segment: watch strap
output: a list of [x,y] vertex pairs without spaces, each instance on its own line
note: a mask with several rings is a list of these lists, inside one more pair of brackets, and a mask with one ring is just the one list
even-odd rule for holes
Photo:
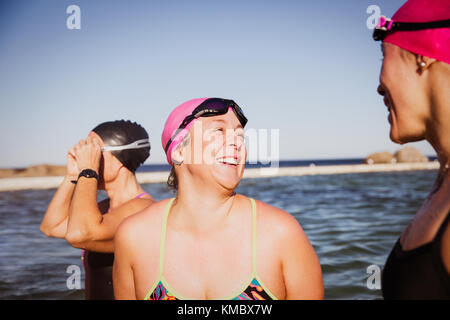
[[91,169],[85,169],[81,171],[78,177],[79,180],[81,178],[79,177],[94,178],[98,180],[100,180],[99,179],[98,175],[96,171]]

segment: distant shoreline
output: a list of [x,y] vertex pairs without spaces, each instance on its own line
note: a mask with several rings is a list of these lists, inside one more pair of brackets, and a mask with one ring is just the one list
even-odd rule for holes
[[[378,164],[364,164],[316,166],[315,165],[298,167],[258,168],[249,168],[245,169],[243,179],[251,179],[290,176],[319,175],[344,174],[380,172],[393,172],[417,170],[438,170],[440,165],[436,160],[431,162],[417,163]],[[56,189],[63,180],[63,176],[43,176],[39,177],[24,177],[4,178],[0,179],[0,192],[24,190],[31,190]],[[137,172],[136,175],[140,184],[155,183],[163,183],[167,181],[169,171],[160,171],[158,172]]]

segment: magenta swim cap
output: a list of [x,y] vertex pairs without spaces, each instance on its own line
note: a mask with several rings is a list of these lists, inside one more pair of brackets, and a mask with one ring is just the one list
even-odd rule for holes
[[[429,29],[413,31],[396,31],[388,34],[384,41],[398,46],[413,53],[429,57],[450,64],[450,28],[438,28],[436,29]],[[450,19],[450,0],[408,0],[403,6],[399,8],[392,18],[393,21],[402,22],[427,22]]]
[[[179,132],[176,132],[179,127],[185,118],[192,113],[194,109],[200,105],[203,102],[210,98],[197,98],[185,102],[180,105],[173,110],[166,121],[162,135],[161,139],[163,148],[164,150],[171,137],[173,140],[166,152],[166,157],[169,164],[173,165],[172,161],[171,156],[172,151],[181,143],[186,135],[189,131],[190,127],[194,124],[197,119],[195,119],[189,123],[186,127]],[[172,136],[177,135],[174,137]]]

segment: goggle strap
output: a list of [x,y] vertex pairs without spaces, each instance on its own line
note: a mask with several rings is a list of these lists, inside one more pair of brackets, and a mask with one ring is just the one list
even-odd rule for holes
[[377,41],[384,40],[386,34],[390,31],[414,31],[430,29],[443,28],[450,27],[450,19],[425,22],[398,22],[384,16],[381,16],[379,22],[375,28],[373,35],[373,39]]
[[201,117],[203,114],[208,113],[217,113],[217,110],[213,109],[204,109],[198,112],[194,115],[193,114],[194,118],[196,118]]
[[102,151],[118,151],[132,149],[139,149],[149,147],[151,147],[149,140],[150,139],[141,139],[129,144],[120,146],[106,146],[102,147]]
[[409,31],[440,28],[450,27],[450,19],[425,22],[405,22],[395,21],[391,19],[384,16],[381,16],[378,24],[375,29],[386,31],[390,30]]
[[443,20],[427,22],[416,23],[404,22],[394,22],[391,28],[392,31],[392,29],[402,31],[411,31],[428,29],[432,29],[450,27],[450,19],[446,20]]
[[169,140],[166,145],[164,149],[167,154],[167,152],[171,144],[175,138],[179,133],[180,132],[186,128],[184,127],[182,128],[178,128]]

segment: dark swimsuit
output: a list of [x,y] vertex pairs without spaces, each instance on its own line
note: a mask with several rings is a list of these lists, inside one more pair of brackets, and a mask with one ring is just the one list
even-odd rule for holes
[[384,268],[382,276],[382,291],[384,299],[394,299],[398,300],[407,299],[450,299],[450,276],[445,267],[441,255],[441,246],[442,236],[450,221],[450,212],[449,212],[434,239],[429,243],[412,250],[403,251],[399,239],[390,254]]
[[[112,280],[112,269],[114,261],[114,253],[103,253],[83,250],[82,256],[85,272],[85,300],[114,300],[114,294]],[[142,193],[135,198],[139,198],[145,195],[149,195],[146,193]]]
[[85,300],[114,300],[114,295],[112,281],[112,268],[114,261],[114,253],[103,253],[88,251],[84,251],[83,257],[85,273]]

